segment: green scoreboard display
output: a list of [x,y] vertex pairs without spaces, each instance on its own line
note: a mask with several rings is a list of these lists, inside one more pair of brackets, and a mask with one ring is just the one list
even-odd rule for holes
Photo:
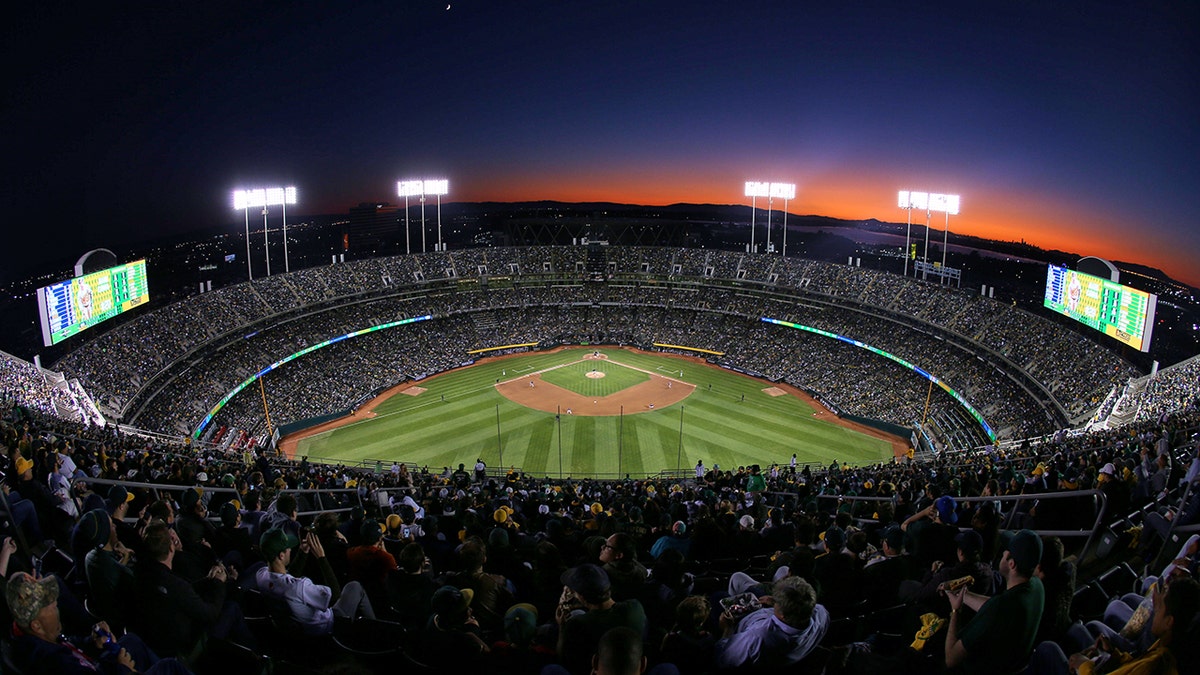
[[145,259],[81,276],[38,289],[38,302],[44,345],[51,346],[95,325],[149,301]]
[[1140,351],[1149,351],[1157,299],[1157,295],[1138,290],[1103,278],[1056,266],[1049,265],[1044,301],[1044,306],[1088,326]]

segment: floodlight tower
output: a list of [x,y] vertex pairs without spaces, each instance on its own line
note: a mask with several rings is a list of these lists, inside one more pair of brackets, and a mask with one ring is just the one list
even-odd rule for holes
[[252,281],[253,277],[250,256],[250,247],[248,217],[249,202],[248,191],[244,190],[235,190],[233,193],[233,205],[236,210],[244,210],[245,216],[245,237],[247,252],[247,256],[248,280]]
[[943,253],[942,266],[944,271],[946,268],[946,259],[948,248],[948,219],[951,214],[957,215],[959,213],[960,201],[960,195],[943,194],[945,195],[939,195],[941,198],[940,208],[945,214],[945,223]]
[[435,180],[424,180],[424,186],[423,193],[437,196],[437,206],[438,210],[437,223],[438,240],[436,250],[444,251],[444,245],[442,241],[440,207],[440,197],[448,193],[448,179],[437,179]]
[[[264,214],[264,237],[266,237],[266,191],[262,189],[252,190],[234,190],[233,195],[234,209],[245,211],[245,227],[247,250],[248,279],[253,280],[250,256],[250,247],[248,217],[248,210],[252,207],[262,207]],[[269,277],[269,255],[267,273]]]
[[756,197],[761,196],[766,197],[770,195],[770,184],[766,182],[750,181],[745,181],[745,196],[752,196],[752,221],[750,251],[752,253],[756,252],[755,241],[755,236],[756,224],[755,220],[756,214]]
[[295,186],[286,186],[288,187],[274,189],[283,193],[276,195],[282,208],[283,222],[283,234],[285,258],[285,273],[290,272],[290,266],[286,225],[286,204],[297,204],[297,190]]
[[409,215],[409,196],[421,196],[423,189],[423,181],[417,180],[398,181],[398,195],[405,197],[406,254],[411,254]]
[[[928,193],[918,192],[903,190],[898,192],[898,198],[899,208],[907,210],[907,217],[906,238],[903,251],[904,265],[904,276],[907,276],[907,270],[910,253],[911,213],[914,208],[924,208],[927,203]],[[922,202],[919,207],[918,202]]]
[[[771,183],[769,192],[772,200],[777,197],[785,200],[785,212],[783,228],[783,248],[782,252],[785,257],[786,253],[786,247],[787,205],[789,200],[795,197],[795,184],[779,183]],[[770,248],[770,208],[768,211],[768,239],[767,243],[768,251]]]
[[270,276],[269,243],[269,233],[267,218],[269,210],[265,201],[262,207],[262,213],[264,220],[264,251],[266,262],[266,277]]
[[283,205],[283,223],[285,258],[285,271],[290,271],[290,264],[288,258],[286,235],[286,204],[297,204],[297,194],[295,186],[248,190],[235,190],[233,194],[234,208],[245,210],[248,276],[252,281],[252,272],[250,260],[249,230],[248,223],[248,208],[253,207],[261,207],[264,220],[264,243],[266,262],[266,275],[270,274],[268,221],[269,205]]

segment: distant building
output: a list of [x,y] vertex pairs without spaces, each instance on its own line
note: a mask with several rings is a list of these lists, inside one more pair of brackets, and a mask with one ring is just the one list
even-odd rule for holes
[[[404,253],[403,213],[400,206],[384,202],[364,202],[350,209],[345,241],[348,246],[348,253],[352,253],[356,257],[390,253]],[[418,222],[415,231],[418,239],[416,243],[419,247],[420,226]]]

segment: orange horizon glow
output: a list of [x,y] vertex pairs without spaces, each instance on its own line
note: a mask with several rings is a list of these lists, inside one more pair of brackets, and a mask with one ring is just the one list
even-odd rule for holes
[[[1159,242],[1136,236],[1137,225],[1110,213],[1092,211],[1047,195],[1014,197],[999,190],[962,190],[962,213],[949,217],[949,231],[993,240],[1026,243],[1045,250],[1057,250],[1156,267],[1174,279],[1200,288],[1200,277],[1193,262],[1194,252],[1170,249]],[[453,195],[454,201],[476,202],[483,201],[512,202],[526,201],[599,202],[663,206],[679,203],[750,205],[750,199],[743,196],[743,180],[782,180],[769,176],[680,178],[658,176],[654,181],[640,176],[613,179],[600,170],[593,175],[560,177],[548,182],[528,175],[509,175],[500,180],[490,180],[482,191],[468,189]],[[788,202],[788,212],[796,216],[813,215],[849,220],[875,219],[896,224],[905,222],[908,215],[895,204],[898,189],[956,192],[954,186],[897,183],[892,177],[858,175],[848,181],[829,175],[797,182],[797,199]],[[930,225],[940,231],[946,224],[945,214],[934,213]],[[924,214],[913,213],[913,223],[924,225]],[[785,205],[778,198],[771,207],[781,211]],[[766,199],[757,199],[758,208],[766,208]]]
[[[540,170],[511,171],[499,176],[452,178],[446,202],[520,202],[524,201],[593,202],[663,206],[679,203],[751,205],[742,192],[745,180],[777,180],[797,183],[797,198],[787,203],[789,213],[796,216],[813,215],[848,220],[876,220],[904,224],[908,214],[897,206],[897,190],[908,189],[962,194],[962,213],[949,217],[949,231],[999,241],[1024,242],[1044,250],[1056,250],[1156,267],[1176,280],[1200,288],[1200,268],[1193,264],[1194,251],[1138,235],[1137,219],[1097,210],[1048,194],[1014,196],[1009,187],[976,186],[939,181],[896,179],[896,172],[881,168],[871,172],[854,171],[851,175],[787,170],[730,175],[728,167],[687,171],[650,166],[617,174],[605,168],[571,170],[547,179]],[[946,226],[945,214],[933,214],[929,225],[938,232]],[[924,214],[913,212],[913,225],[924,225]],[[785,205],[777,198],[771,208],[782,211]],[[759,208],[767,208],[765,198],[756,200]],[[403,204],[403,200],[392,196],[386,201]],[[330,212],[345,210],[344,204]]]

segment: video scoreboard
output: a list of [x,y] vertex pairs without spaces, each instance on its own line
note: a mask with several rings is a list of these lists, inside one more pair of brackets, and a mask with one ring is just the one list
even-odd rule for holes
[[95,325],[149,301],[145,259],[81,276],[38,289],[38,303],[44,346],[52,346]]
[[1103,278],[1056,266],[1049,265],[1044,301],[1044,306],[1088,326],[1143,352],[1149,352],[1157,299],[1157,295],[1138,290]]

